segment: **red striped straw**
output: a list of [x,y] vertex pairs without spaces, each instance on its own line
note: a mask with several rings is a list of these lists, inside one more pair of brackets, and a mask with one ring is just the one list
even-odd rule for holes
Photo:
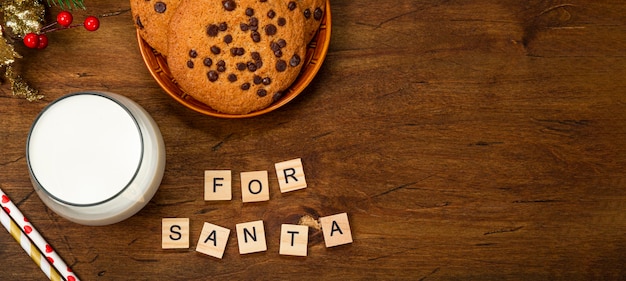
[[9,216],[4,208],[0,208],[0,224],[2,224],[16,241],[31,258],[40,268],[43,272],[50,280],[57,281],[62,281],[61,277],[56,268],[52,267],[49,262],[37,247],[34,246],[26,235]]
[[[32,241],[35,245],[38,251],[43,254],[42,259],[49,263],[49,267],[54,267],[63,278],[64,280],[73,281],[79,280],[73,272],[71,268],[67,265],[51,246],[45,240],[35,228],[13,203],[7,195],[0,188],[0,205],[7,216],[10,217],[10,221],[15,223],[22,234],[24,235],[29,239],[17,239],[12,230],[14,228],[7,228],[12,235],[21,243],[24,243]],[[33,251],[29,250],[26,252],[32,255]]]

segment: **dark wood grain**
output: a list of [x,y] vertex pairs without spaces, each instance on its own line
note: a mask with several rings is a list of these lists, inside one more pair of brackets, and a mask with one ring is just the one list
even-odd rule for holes
[[[43,52],[18,48],[25,57],[17,63],[23,76],[46,96],[46,100],[31,103],[11,96],[8,84],[0,87],[0,185],[83,280],[332,279],[488,280],[621,279],[626,275],[626,16],[626,5],[618,1],[450,1],[376,0],[332,1],[333,26],[330,50],[319,74],[303,94],[279,110],[252,119],[230,120],[205,117],[178,104],[161,90],[146,69],[139,53],[127,1],[87,0],[87,11],[75,11],[75,20],[89,14],[120,13],[102,19],[101,29],[93,33],[77,29],[51,34],[49,47]],[[25,139],[33,119],[48,102],[65,94],[82,90],[107,90],[128,96],[144,107],[159,124],[166,142],[167,166],[162,185],[153,200],[141,212],[124,222],[93,228],[68,222],[46,208],[31,188],[24,156]],[[355,243],[326,249],[321,232],[311,229],[308,256],[300,259],[278,255],[279,226],[307,215],[315,218],[347,211]],[[203,221],[234,229],[236,223],[264,219],[269,251],[250,255],[238,254],[236,236],[232,233],[222,261],[194,252]],[[270,170],[271,201],[242,204],[238,176],[234,177],[232,202],[203,202],[203,170],[231,169],[236,176],[241,171]],[[7,233],[0,233],[0,279],[21,280],[46,279]],[[160,225],[162,217],[190,217],[192,246],[187,250],[161,250]],[[279,194],[273,163],[301,157],[310,187],[303,191]]]

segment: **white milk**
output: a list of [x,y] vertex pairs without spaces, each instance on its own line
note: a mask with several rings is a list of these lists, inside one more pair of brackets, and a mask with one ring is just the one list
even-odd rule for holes
[[65,96],[53,102],[42,111],[32,126],[27,143],[27,159],[32,182],[39,196],[45,204],[58,214],[74,222],[90,225],[101,225],[115,223],[130,217],[144,207],[157,190],[163,175],[165,163],[165,152],[161,134],[154,120],[138,105],[129,99],[112,93],[92,92],[84,92]]

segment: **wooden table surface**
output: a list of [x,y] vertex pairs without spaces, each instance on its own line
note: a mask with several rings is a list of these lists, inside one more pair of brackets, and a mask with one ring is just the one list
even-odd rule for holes
[[[201,115],[177,103],[162,90],[148,72],[139,51],[127,1],[84,0],[88,10],[73,12],[79,22],[88,14],[103,15],[100,30],[92,33],[78,28],[50,34],[50,45],[43,52],[17,47],[24,58],[15,63],[22,75],[47,98],[34,103],[13,96],[6,82],[0,89],[0,185],[82,280],[209,280],[283,279],[538,280],[605,280],[626,278],[626,4],[616,1],[500,1],[332,0],[332,38],[327,57],[318,75],[304,92],[289,104],[269,114],[247,119],[221,119]],[[151,202],[132,218],[110,226],[92,227],[69,222],[48,209],[34,192],[29,179],[24,147],[30,125],[45,105],[64,94],[84,90],[110,91],[130,97],[146,109],[161,127],[166,146],[167,162],[162,184]],[[279,256],[280,224],[297,222],[303,215],[315,218],[347,212],[355,242],[327,249],[320,230],[311,229],[307,257]],[[0,280],[45,280],[43,274],[5,231],[0,232]],[[231,228],[231,235],[222,261],[194,251],[204,221]],[[301,157],[309,186],[305,190],[282,194],[278,191],[273,163]],[[233,201],[207,203],[203,198],[204,170],[229,168],[233,173]],[[270,171],[271,200],[259,203],[242,203],[238,173],[258,170]],[[264,220],[268,251],[240,256],[234,224]],[[190,249],[161,250],[161,219],[168,217],[190,218]],[[53,7],[48,14],[53,16],[60,10]]]

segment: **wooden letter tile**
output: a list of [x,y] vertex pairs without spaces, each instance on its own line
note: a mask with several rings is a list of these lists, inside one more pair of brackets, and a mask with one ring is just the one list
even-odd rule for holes
[[242,202],[253,202],[268,201],[270,198],[269,188],[268,173],[267,171],[254,171],[252,172],[241,172],[241,177]]
[[307,185],[301,159],[295,159],[274,164],[281,192],[282,193],[288,192],[305,188],[307,187]]
[[282,224],[281,229],[279,254],[282,255],[303,256],[307,256],[308,234],[308,226],[304,225],[300,225]]
[[264,227],[263,220],[258,220],[260,221],[256,221],[245,223],[241,223],[236,225],[237,236],[239,249],[240,254],[245,254],[266,251],[267,249]]
[[162,249],[178,249],[189,248],[189,218],[162,218]]
[[349,224],[347,213],[342,213],[334,215],[320,218],[320,222],[322,227],[326,247],[331,247],[346,244],[353,243],[351,231]]
[[203,226],[197,246],[196,251],[207,255],[221,259],[223,256],[230,232],[230,229],[219,226],[206,222],[205,222]]
[[232,200],[232,189],[231,187],[232,183],[231,170],[205,170],[204,196],[204,200],[207,201],[228,200]]

